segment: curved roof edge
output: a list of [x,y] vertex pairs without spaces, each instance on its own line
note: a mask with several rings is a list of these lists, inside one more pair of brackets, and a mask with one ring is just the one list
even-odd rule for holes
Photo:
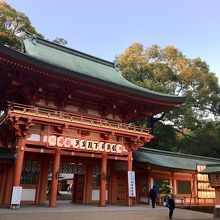
[[172,169],[190,170],[195,171],[197,170],[197,165],[201,165],[218,164],[220,163],[220,159],[211,157],[207,157],[195,155],[185,154],[167,151],[153,149],[141,147],[133,153],[134,159],[135,161],[148,164],[155,165],[161,167]]
[[1,146],[0,147],[0,159],[7,160],[15,160],[16,156],[15,157],[15,153],[11,152],[7,147]]
[[1,45],[0,50],[8,56],[12,55],[16,59],[33,64],[57,72],[73,77],[97,84],[101,84],[107,87],[114,89],[118,91],[127,92],[132,95],[136,95],[140,96],[144,98],[148,98],[156,101],[160,101],[165,103],[168,102],[172,104],[180,104],[185,101],[185,97],[166,94],[146,89],[138,86],[130,82],[124,78],[120,72],[116,70],[114,64],[108,61],[103,60],[89,55],[57,44],[43,39],[38,37],[34,37],[32,36],[25,40],[23,44],[25,53],[22,53]]

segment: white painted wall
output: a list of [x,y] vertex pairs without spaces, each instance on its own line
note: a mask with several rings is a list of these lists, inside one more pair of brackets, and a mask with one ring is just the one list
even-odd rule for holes
[[[95,201],[99,200],[100,194],[100,190],[92,190],[92,201]],[[108,200],[108,190],[106,190],[106,200]]]
[[22,189],[22,192],[21,201],[35,201],[36,189]]

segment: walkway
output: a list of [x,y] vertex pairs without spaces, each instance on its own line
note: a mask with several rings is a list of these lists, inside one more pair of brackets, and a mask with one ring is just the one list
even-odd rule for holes
[[[121,206],[111,206],[101,207],[94,205],[84,205],[72,204],[68,202],[57,202],[58,207],[54,208],[49,208],[46,206],[38,207],[40,206],[23,206],[18,210],[12,210],[4,208],[0,208],[0,220],[64,220],[147,220],[164,220],[168,219],[168,209],[165,207],[157,207],[154,209],[146,205],[139,205],[131,207]],[[187,219],[196,220],[213,220],[213,214],[204,213],[182,209],[177,208],[174,212],[173,220],[182,220]]]

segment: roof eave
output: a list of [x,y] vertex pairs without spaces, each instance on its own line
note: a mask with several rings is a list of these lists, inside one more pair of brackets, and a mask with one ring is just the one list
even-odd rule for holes
[[168,102],[172,105],[176,105],[177,106],[184,102],[185,101],[185,97],[168,96],[163,95],[163,96],[158,95],[149,93],[150,92],[141,91],[129,88],[101,80],[102,79],[93,78],[81,73],[74,72],[70,70],[56,66],[31,56],[1,45],[0,48],[0,52],[6,55],[7,56],[27,64],[32,65],[38,68],[40,67],[46,70],[50,70],[50,71],[58,73],[62,73],[71,77],[75,77],[77,79],[82,80],[96,84],[98,83],[110,88],[115,89],[118,91],[129,93],[132,95],[134,95],[153,100],[166,103]]

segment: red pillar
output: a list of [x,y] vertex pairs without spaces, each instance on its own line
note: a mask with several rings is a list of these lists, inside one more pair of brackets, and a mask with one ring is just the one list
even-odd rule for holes
[[117,180],[115,172],[113,167],[111,167],[110,172],[110,178],[109,189],[108,189],[110,193],[109,194],[110,198],[109,199],[110,204],[116,204],[116,189],[117,183],[116,185]]
[[14,179],[14,166],[9,166],[9,168],[7,170],[7,174],[5,187],[4,192],[3,203],[4,205],[8,205],[9,206],[10,204],[12,192],[13,183]]
[[84,200],[85,204],[89,204],[91,199],[92,185],[92,178],[93,168],[92,164],[86,164],[85,182],[84,187],[85,187],[84,194],[85,195],[84,198],[85,198]]
[[[127,169],[128,171],[132,171],[132,159],[133,161],[132,157],[132,153],[130,150],[128,153],[128,160]],[[128,196],[128,206],[131,206],[132,204],[132,198]],[[127,182],[128,184],[128,181]]]
[[[3,173],[1,177],[3,178],[1,178],[0,191],[0,205],[4,204],[3,203],[3,200],[5,189],[7,182],[6,183],[7,178],[8,166],[8,164],[4,165],[3,163],[4,170]],[[2,164],[1,165],[2,167]]]
[[60,163],[61,151],[60,149],[56,149],[55,152],[53,165],[52,174],[51,189],[50,193],[50,197],[49,206],[52,207],[56,207],[56,201],[57,195],[58,183],[59,171]]
[[107,155],[105,154],[103,154],[102,161],[101,171],[100,184],[100,206],[104,207],[106,204],[106,186],[107,170]]
[[72,186],[71,190],[72,196],[72,203],[75,203],[76,201],[76,195],[77,185],[76,187],[77,183],[77,177],[78,179],[77,175],[74,174],[74,176],[72,182]]
[[44,204],[46,199],[46,195],[48,182],[48,177],[50,161],[46,158],[45,157],[43,161],[41,161],[40,176],[38,185],[37,189],[38,187],[38,195],[37,199],[36,204]]
[[20,186],[20,183],[22,171],[23,162],[25,149],[25,139],[24,137],[20,137],[18,141],[18,150],[16,155],[15,168],[14,177],[13,186]]

